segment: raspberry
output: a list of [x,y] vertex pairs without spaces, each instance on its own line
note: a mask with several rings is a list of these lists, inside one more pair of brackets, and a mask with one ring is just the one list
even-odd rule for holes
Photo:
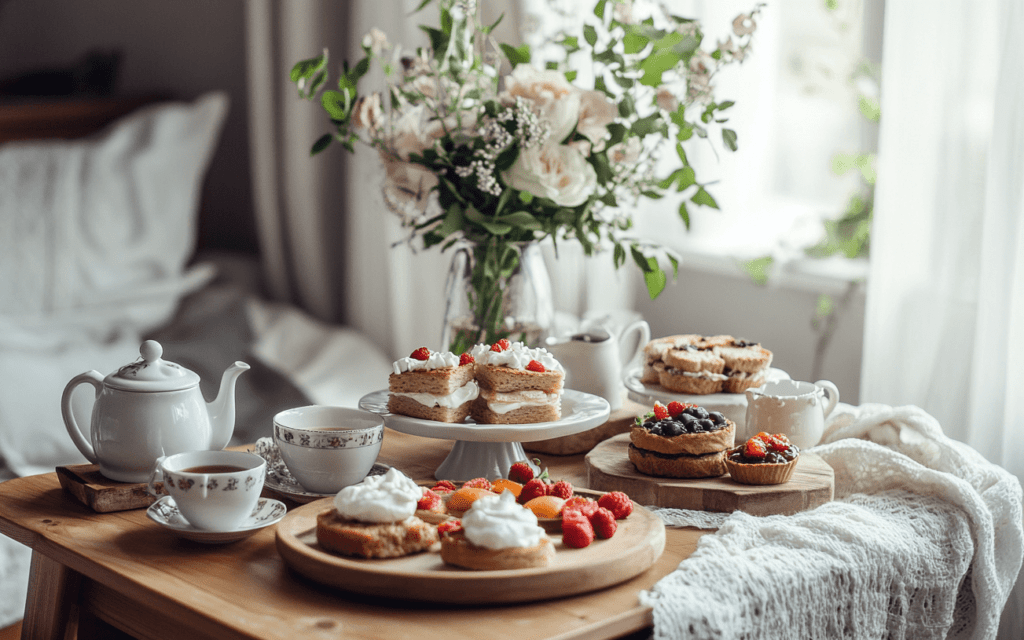
[[617,528],[616,519],[611,511],[602,507],[600,507],[588,518],[598,538],[607,539],[613,536]]
[[625,493],[618,491],[614,491],[605,494],[600,497],[597,502],[599,506],[608,510],[614,515],[615,519],[623,519],[629,516],[633,510],[633,504],[631,500]]
[[563,516],[562,527],[562,541],[566,546],[574,548],[583,548],[588,546],[593,542],[595,535],[594,529],[590,522],[586,517],[569,515],[569,517]]
[[519,504],[524,504],[534,498],[542,496],[549,495],[549,486],[542,480],[538,478],[533,478],[526,483],[520,493],[518,500]]
[[571,483],[563,480],[555,483],[550,487],[548,495],[551,495],[566,500],[572,497],[574,489]]
[[534,472],[527,461],[518,461],[511,465],[507,475],[508,479],[524,485],[534,477]]
[[766,442],[767,445],[770,450],[779,452],[788,450],[790,446],[788,439],[784,434],[775,434],[770,436]]
[[430,352],[428,348],[424,347],[420,347],[411,353],[410,358],[417,360],[424,361],[428,360],[430,356]]
[[764,458],[767,453],[767,448],[763,440],[759,439],[757,436],[747,441],[744,447],[744,456],[750,458]]
[[474,358],[469,352],[463,352],[460,357],[459,365],[462,366],[476,362]]
[[669,413],[673,418],[681,414],[687,406],[677,401],[673,401],[668,404],[667,408]]
[[565,501],[562,511],[564,519],[569,514],[580,514],[585,517],[588,517],[597,510],[599,506],[598,502],[590,498],[583,496],[574,496]]
[[462,487],[471,487],[480,488],[486,490],[491,490],[491,482],[485,478],[481,477],[478,477],[465,482]]
[[496,352],[501,352],[507,350],[511,347],[511,343],[506,339],[501,339],[491,345],[491,351]]
[[454,483],[448,480],[440,480],[430,489],[436,492],[444,491],[445,492],[454,492],[457,488]]
[[437,527],[438,534],[441,535],[449,534],[458,532],[462,530],[461,520],[457,519],[441,522]]
[[420,510],[425,510],[429,511],[439,506],[442,502],[441,496],[430,489],[424,489],[422,497],[418,502],[416,508]]
[[546,370],[544,366],[539,362],[535,360],[531,360],[526,366],[526,370],[540,373],[544,373]]
[[653,409],[654,416],[659,420],[663,420],[669,417],[669,410],[663,405],[659,402],[655,402]]

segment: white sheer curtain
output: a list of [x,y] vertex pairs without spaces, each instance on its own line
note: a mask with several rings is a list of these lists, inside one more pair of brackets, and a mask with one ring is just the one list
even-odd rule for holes
[[[929,2],[890,2],[886,4],[878,174],[871,268],[867,301],[861,395],[862,401],[919,405],[938,419],[948,435],[972,446],[992,461],[1024,479],[1024,460],[1017,444],[1024,435],[1024,266],[1024,3],[1018,0],[978,3],[967,0],[950,0],[939,7]],[[1024,625],[1020,580],[1003,617],[1002,628],[1018,638]]]

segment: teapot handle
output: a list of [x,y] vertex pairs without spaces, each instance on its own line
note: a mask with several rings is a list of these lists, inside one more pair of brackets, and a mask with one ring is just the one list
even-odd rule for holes
[[818,387],[822,389],[826,396],[827,402],[823,410],[823,415],[826,419],[836,406],[840,398],[840,395],[838,389],[835,384],[827,380],[819,380],[814,384]]
[[[641,320],[628,325],[621,333],[619,339],[619,349],[621,361],[621,365],[624,367],[632,362],[639,357],[643,349],[650,340],[650,329],[649,324],[645,321]],[[634,332],[638,333],[636,346],[628,350],[623,346],[631,344],[628,339]]]
[[103,376],[94,370],[75,376],[66,386],[61,397],[61,407],[62,415],[66,428],[74,443],[83,455],[92,463],[97,464],[98,460],[94,450],[75,418],[71,408],[71,397],[74,389],[78,384],[88,383],[95,387],[97,400],[103,389]]

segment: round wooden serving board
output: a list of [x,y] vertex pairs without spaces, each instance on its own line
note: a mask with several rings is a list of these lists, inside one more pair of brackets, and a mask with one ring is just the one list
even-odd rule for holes
[[628,459],[629,434],[621,434],[598,444],[585,458],[589,489],[603,491],[623,491],[637,504],[673,508],[720,512],[742,511],[757,516],[780,514],[787,515],[814,508],[832,500],[834,495],[834,473],[831,467],[815,454],[802,451],[790,480],[782,485],[746,485],[734,482],[728,474],[715,478],[689,479],[662,478],[641,474]]
[[350,591],[382,597],[454,604],[491,604],[524,602],[549,599],[592,591],[623,582],[647,570],[663,553],[665,542],[665,526],[656,515],[637,505],[630,517],[619,521],[616,533],[608,540],[596,540],[584,549],[573,549],[563,545],[559,534],[549,534],[555,543],[556,555],[552,565],[544,568],[494,571],[474,571],[452,567],[443,563],[439,552],[435,550],[394,559],[362,559],[339,556],[322,550],[315,539],[316,515],[333,506],[330,498],[301,506],[289,512],[276,528],[276,542],[279,553],[292,569],[317,582]]

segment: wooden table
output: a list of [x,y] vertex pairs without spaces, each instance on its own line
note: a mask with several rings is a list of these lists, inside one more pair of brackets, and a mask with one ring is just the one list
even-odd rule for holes
[[[550,601],[510,606],[455,607],[388,601],[332,590],[309,581],[287,568],[276,549],[273,526],[243,541],[223,546],[209,546],[182,540],[157,527],[141,510],[99,514],[91,511],[62,490],[54,473],[0,482],[0,532],[33,548],[28,601],[22,629],[22,638],[104,637],[123,637],[123,632],[138,638],[338,638],[358,639],[401,638],[465,638],[526,640],[536,638],[612,638],[636,633],[646,636],[652,621],[650,610],[638,604],[637,592],[649,588],[692,553],[703,531],[689,528],[668,530],[665,552],[651,569],[621,585],[587,594]],[[418,437],[387,430],[379,460],[397,467],[415,479],[429,479],[451,447],[449,442]],[[564,478],[583,488],[586,482],[583,456],[541,456],[554,478]]]

